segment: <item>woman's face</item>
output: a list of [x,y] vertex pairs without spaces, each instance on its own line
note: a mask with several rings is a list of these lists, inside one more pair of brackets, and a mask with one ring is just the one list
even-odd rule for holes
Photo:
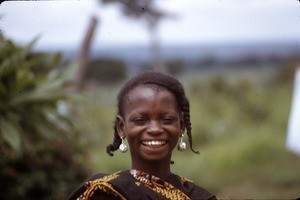
[[132,161],[138,163],[145,161],[163,161],[170,162],[172,151],[177,144],[181,129],[183,129],[183,122],[181,119],[177,101],[173,94],[164,88],[154,85],[141,85],[143,86],[138,86],[129,92],[128,97],[124,106],[124,117],[118,116],[117,121],[118,132],[120,136],[124,136],[127,138],[131,153]]

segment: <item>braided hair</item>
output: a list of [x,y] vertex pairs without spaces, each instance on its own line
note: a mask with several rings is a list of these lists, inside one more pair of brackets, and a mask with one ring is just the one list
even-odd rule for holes
[[[189,102],[185,94],[184,88],[180,82],[175,78],[169,75],[159,72],[144,72],[140,74],[127,81],[120,91],[117,97],[118,104],[117,111],[117,115],[124,117],[124,107],[126,103],[126,97],[132,89],[140,85],[150,84],[154,84],[165,88],[172,93],[175,97],[178,103],[180,109],[183,114],[183,118],[188,137],[191,150],[195,153],[199,154],[199,152],[194,150],[192,144],[191,124],[190,119],[190,109]],[[109,155],[113,156],[112,152],[118,149],[122,141],[117,131],[116,125],[114,125],[114,138],[112,144],[108,145],[106,150]]]

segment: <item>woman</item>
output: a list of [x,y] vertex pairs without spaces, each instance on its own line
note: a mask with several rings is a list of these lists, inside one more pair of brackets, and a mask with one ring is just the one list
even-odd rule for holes
[[157,72],[145,72],[134,77],[125,84],[118,95],[118,110],[115,122],[113,143],[107,146],[107,153],[111,156],[113,156],[112,152],[118,149],[122,152],[126,152],[128,148],[124,141],[128,141],[131,157],[131,169],[108,175],[102,174],[97,174],[89,179],[70,196],[69,200],[78,199],[153,199],[157,200],[162,199],[217,199],[214,195],[190,181],[171,172],[170,168],[172,151],[176,146],[181,151],[185,150],[186,145],[183,141],[185,130],[188,136],[191,150],[196,153],[192,146],[192,140],[189,107],[189,103],[182,85],[177,79],[168,75]]

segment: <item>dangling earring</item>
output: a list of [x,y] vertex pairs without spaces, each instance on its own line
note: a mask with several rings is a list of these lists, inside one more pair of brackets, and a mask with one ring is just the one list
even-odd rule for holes
[[186,148],[186,144],[183,140],[184,132],[183,134],[183,130],[180,137],[180,141],[177,147],[179,151],[184,151]]
[[127,146],[124,141],[124,137],[121,137],[122,142],[119,147],[119,150],[123,153],[127,152],[128,147]]

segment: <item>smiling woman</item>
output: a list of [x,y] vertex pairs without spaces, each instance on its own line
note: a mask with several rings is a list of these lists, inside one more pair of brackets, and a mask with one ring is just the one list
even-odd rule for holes
[[177,102],[173,94],[167,90],[156,85],[150,84],[138,86],[129,92],[124,109],[125,114],[123,117],[119,115],[117,118],[117,127],[120,138],[127,138],[130,148],[132,163],[132,168],[150,172],[150,173],[165,179],[169,175],[164,172],[169,169],[169,164],[172,152],[177,143],[180,132],[183,132],[184,127],[184,123],[179,111]]
[[115,122],[113,143],[107,146],[107,153],[112,156],[112,151],[119,149],[124,153],[128,150],[124,142],[127,138],[131,156],[131,169],[108,175],[106,174],[97,174],[87,180],[70,196],[69,200],[78,199],[167,199],[173,200],[178,199],[217,199],[214,195],[192,182],[182,177],[171,172],[170,168],[172,153],[177,144],[180,151],[185,150],[185,144],[182,139],[186,130],[189,139],[190,147],[194,153],[199,153],[192,148],[192,142],[191,127],[189,109],[189,103],[182,85],[177,79],[168,75],[157,72],[145,72],[134,77],[125,84],[118,95],[118,110]]

